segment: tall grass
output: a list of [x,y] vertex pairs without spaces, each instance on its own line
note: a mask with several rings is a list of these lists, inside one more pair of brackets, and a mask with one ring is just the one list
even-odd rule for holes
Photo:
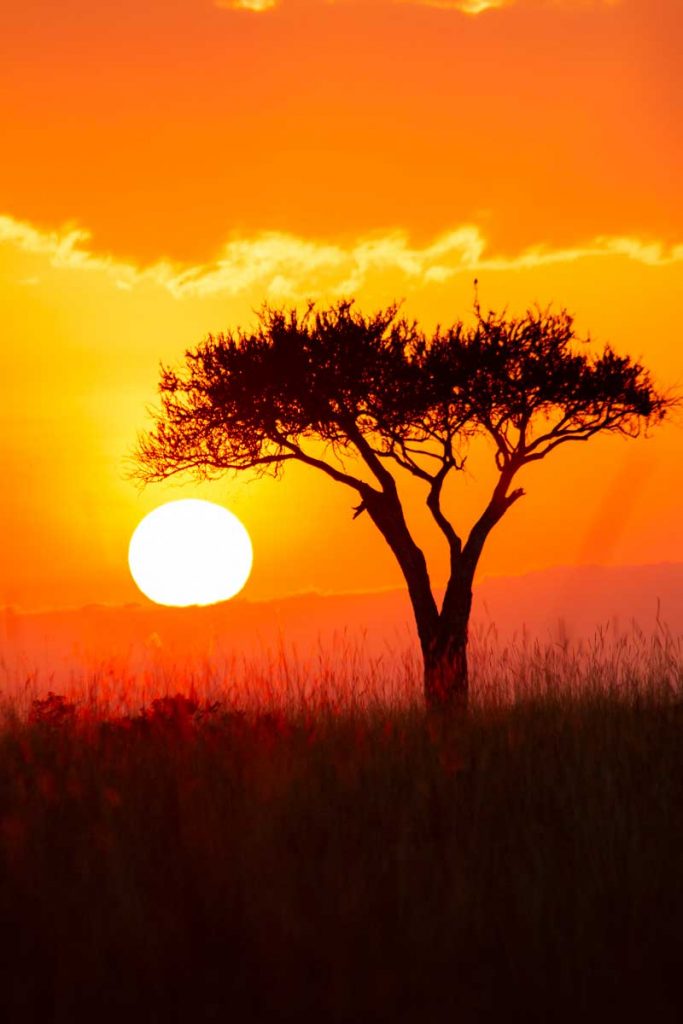
[[433,722],[421,710],[418,665],[412,658],[369,666],[347,650],[300,660],[277,651],[263,663],[184,674],[166,664],[117,699],[116,675],[91,677],[62,698],[34,694],[24,681],[4,704],[0,743],[0,918],[6,943],[0,1009],[7,1021],[227,1021],[433,1022],[506,1018],[545,1021],[585,1019],[675,1021],[682,1015],[683,821],[682,664],[680,645],[663,631],[656,637],[598,635],[592,644],[545,646],[524,642],[496,650],[486,636],[474,637],[474,700],[467,722]]

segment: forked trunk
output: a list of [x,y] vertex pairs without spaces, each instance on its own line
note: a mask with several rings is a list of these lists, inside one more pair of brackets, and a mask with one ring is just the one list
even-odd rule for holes
[[452,552],[450,577],[440,612],[432,592],[424,554],[414,541],[408,529],[393,481],[392,488],[379,493],[369,488],[362,492],[361,510],[366,510],[394,552],[407,584],[424,661],[424,689],[426,708],[431,712],[448,713],[465,711],[468,703],[468,679],[467,656],[468,625],[472,602],[472,585],[479,549],[474,547],[469,554]]

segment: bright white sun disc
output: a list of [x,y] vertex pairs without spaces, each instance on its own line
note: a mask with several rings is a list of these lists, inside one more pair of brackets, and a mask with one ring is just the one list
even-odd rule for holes
[[237,517],[222,506],[204,500],[184,499],[166,503],[156,508],[142,519],[131,537],[128,556],[130,571],[139,589],[155,603],[176,606],[206,605],[230,599],[242,589],[250,574],[253,558],[251,541],[246,529]]

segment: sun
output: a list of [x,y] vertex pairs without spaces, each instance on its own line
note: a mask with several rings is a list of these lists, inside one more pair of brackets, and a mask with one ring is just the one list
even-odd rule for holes
[[186,499],[168,502],[156,508],[141,520],[131,537],[128,555],[129,567],[135,583],[146,596],[158,604],[176,606],[207,605],[230,599],[243,588],[251,572],[253,553],[251,541],[246,529],[236,516],[218,504],[199,499]]

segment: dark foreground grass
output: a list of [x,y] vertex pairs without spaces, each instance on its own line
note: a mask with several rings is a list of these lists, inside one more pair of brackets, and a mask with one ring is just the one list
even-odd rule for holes
[[36,706],[32,722],[8,714],[0,738],[0,918],[3,934],[0,1018],[9,1022],[143,1021],[150,1022],[421,1022],[505,1020],[680,1020],[683,1013],[683,734],[681,708],[593,694],[475,710],[466,724],[432,725],[416,710],[283,715],[211,708],[200,713],[182,700],[163,702],[143,715],[106,721],[52,703]]

